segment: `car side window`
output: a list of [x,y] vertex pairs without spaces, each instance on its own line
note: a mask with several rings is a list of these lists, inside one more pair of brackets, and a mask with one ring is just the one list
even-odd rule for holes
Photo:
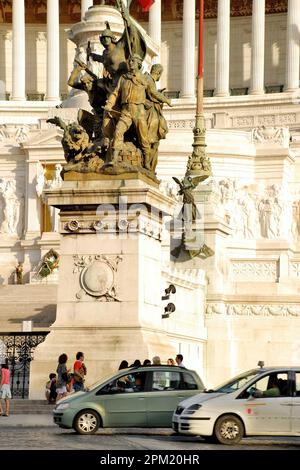
[[156,370],[158,371],[153,371],[153,375],[152,386],[151,391],[169,391],[181,389],[180,388],[181,379],[180,372],[174,371],[162,371]]
[[275,398],[289,395],[288,384],[288,373],[273,373],[275,372],[265,376],[258,380],[249,387],[246,391],[241,398],[247,398],[252,395],[255,398]]
[[298,397],[300,397],[300,372],[296,372],[295,377],[295,395]]
[[118,378],[113,380],[97,392],[96,395],[109,394],[130,393],[139,392],[143,391],[145,386],[146,372],[135,372],[137,373],[132,373],[124,375]]
[[182,375],[182,379],[180,384],[180,388],[182,389],[189,390],[195,390],[198,388],[196,383],[192,375],[193,374],[191,374],[187,372],[184,372],[180,375]]

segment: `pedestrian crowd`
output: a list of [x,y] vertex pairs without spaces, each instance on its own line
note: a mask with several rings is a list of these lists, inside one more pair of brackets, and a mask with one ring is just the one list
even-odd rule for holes
[[84,363],[84,353],[80,351],[76,355],[76,359],[73,365],[72,371],[67,365],[68,357],[65,353],[61,354],[58,359],[58,365],[55,373],[53,372],[49,374],[49,379],[46,383],[45,388],[45,395],[49,404],[53,404],[58,400],[64,397],[69,393],[73,391],[76,392],[84,390],[85,377],[87,373],[87,369]]
[[[152,363],[149,359],[145,359],[142,364],[140,360],[136,359],[133,363],[129,365],[128,361],[124,360],[121,361],[119,368],[119,370],[127,368],[136,367],[155,365],[163,365],[159,356],[154,356],[152,359]],[[168,358],[166,364],[172,366],[174,366],[185,367],[183,363],[183,355],[181,354],[177,354],[175,360],[172,358]]]

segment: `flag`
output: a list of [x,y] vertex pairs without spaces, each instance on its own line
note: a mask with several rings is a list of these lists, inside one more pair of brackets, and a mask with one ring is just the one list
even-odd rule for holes
[[144,12],[147,12],[153,4],[156,1],[154,0],[138,0],[138,2],[142,8]]

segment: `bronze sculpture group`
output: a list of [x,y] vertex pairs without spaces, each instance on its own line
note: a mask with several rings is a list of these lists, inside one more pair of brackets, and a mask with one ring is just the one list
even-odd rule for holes
[[92,53],[89,42],[87,49],[87,61],[91,60],[101,62],[103,66],[103,75],[99,77],[88,69],[87,65],[79,60],[75,60],[76,64],[70,76],[68,83],[73,88],[86,91],[93,112],[79,109],[77,118],[78,122],[67,124],[59,117],[52,118],[47,121],[61,127],[64,132],[62,141],[66,162],[63,172],[71,171],[116,174],[135,171],[140,171],[154,177],[157,160],[158,147],[160,139],[165,138],[167,131],[167,125],[162,113],[162,108],[164,103],[171,105],[170,100],[156,88],[156,82],[160,79],[163,69],[160,64],[155,64],[149,73],[142,73],[142,66],[146,53],[146,47],[145,40],[131,19],[126,9],[122,7],[121,12],[125,27],[124,32],[120,39],[116,40],[107,21],[105,29],[100,36],[100,41],[104,48],[102,55]]

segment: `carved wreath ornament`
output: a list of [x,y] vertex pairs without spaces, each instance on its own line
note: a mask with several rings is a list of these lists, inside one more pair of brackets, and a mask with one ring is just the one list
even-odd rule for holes
[[79,273],[80,291],[75,295],[80,300],[84,294],[91,296],[101,301],[118,301],[116,287],[116,275],[119,262],[123,259],[119,256],[117,256],[110,258],[104,255],[73,255],[74,265],[73,273]]

